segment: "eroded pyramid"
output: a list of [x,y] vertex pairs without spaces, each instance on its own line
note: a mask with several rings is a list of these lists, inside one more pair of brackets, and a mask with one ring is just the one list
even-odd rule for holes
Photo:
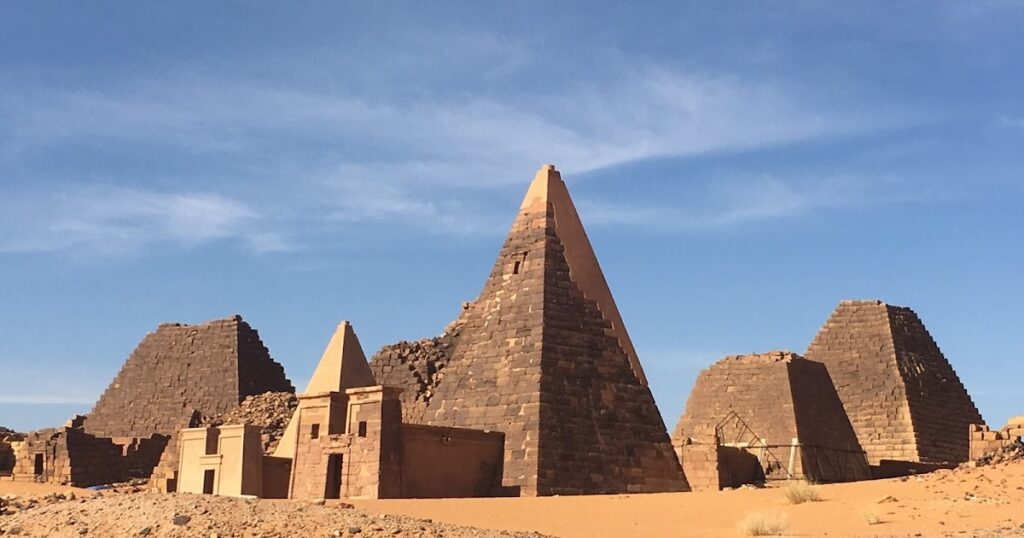
[[257,332],[238,315],[197,325],[173,323],[160,325],[156,331],[146,335],[124,364],[121,370],[97,402],[84,423],[85,431],[99,437],[148,437],[153,434],[171,435],[195,412],[208,416],[226,413],[236,407],[247,396],[270,391],[295,392],[281,365],[272,359]]
[[[343,320],[338,326],[327,346],[303,394],[314,394],[330,392],[341,392],[349,388],[372,386],[376,384],[362,348],[351,324]],[[297,416],[294,414],[274,452],[273,456],[290,458],[294,457],[296,438]]]
[[[787,352],[770,353],[726,357],[701,371],[688,398],[685,410],[672,434],[677,445],[685,445],[685,438],[707,439],[717,435],[719,442],[728,447],[743,448],[760,459],[767,478],[787,479],[795,478],[818,482],[836,482],[869,479],[868,464],[824,365]],[[738,486],[739,482],[721,485]]]
[[405,420],[428,424],[504,431],[506,438],[504,485],[527,495],[678,491],[686,487],[663,422],[604,277],[559,172],[547,164],[536,174],[479,299],[465,306],[461,317],[439,339],[385,347],[371,363],[380,384],[405,387],[403,407],[420,410]]
[[982,424],[981,416],[963,385],[920,319],[910,308],[889,305],[877,300],[865,301],[842,301],[809,346],[806,357],[826,364],[840,398],[871,464],[875,465],[884,460],[930,463],[963,462],[969,458],[968,424]]

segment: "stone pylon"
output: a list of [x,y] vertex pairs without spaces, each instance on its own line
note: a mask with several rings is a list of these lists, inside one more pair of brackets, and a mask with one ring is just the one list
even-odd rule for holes
[[909,308],[889,305],[877,300],[865,301],[842,301],[809,346],[805,356],[826,365],[845,409],[871,464],[876,465],[882,460],[930,463],[963,462],[969,457],[968,425],[982,423],[981,416],[957,375],[917,315]]
[[478,300],[467,305],[451,331],[431,344],[397,350],[391,345],[378,354],[373,366],[382,384],[406,387],[410,410],[419,404],[423,415],[407,419],[428,424],[503,431],[506,436],[504,485],[526,495],[677,491],[687,488],[661,416],[646,383],[646,379],[600,267],[560,174],[552,165],[545,165],[535,176]]
[[[362,348],[351,324],[347,321],[342,321],[331,338],[303,394],[315,394],[331,392],[342,392],[346,389],[351,388],[372,386],[376,384]],[[293,458],[296,442],[297,412],[289,423],[273,455],[277,457]]]

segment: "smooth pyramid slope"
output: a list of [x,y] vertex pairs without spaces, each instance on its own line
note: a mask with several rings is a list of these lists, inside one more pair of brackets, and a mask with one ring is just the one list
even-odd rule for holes
[[[341,392],[349,388],[372,386],[376,384],[360,344],[352,326],[348,321],[341,321],[326,348],[303,394],[313,394],[329,392]],[[294,458],[296,430],[296,421],[294,416],[274,452],[275,457]]]

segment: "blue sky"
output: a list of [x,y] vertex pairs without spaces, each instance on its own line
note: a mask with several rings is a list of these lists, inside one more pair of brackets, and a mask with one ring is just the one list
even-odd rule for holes
[[301,7],[268,2],[76,3],[25,1],[0,4],[0,424],[25,429],[56,425],[91,406],[139,340],[163,321],[199,322],[240,312],[255,328],[296,385],[303,386],[338,320],[351,319],[368,353],[389,342],[435,335],[479,292],[535,169],[555,162],[573,194],[669,428],[675,424],[698,370],[724,355],[787,348],[801,353],[841,298],[877,298],[916,309],[958,372],[986,419],[996,427],[1023,411],[1024,267],[1024,100],[1024,2],[506,2],[319,3]]

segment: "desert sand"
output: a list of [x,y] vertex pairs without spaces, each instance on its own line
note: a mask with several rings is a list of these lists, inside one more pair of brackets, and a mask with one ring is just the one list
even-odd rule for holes
[[[823,500],[796,505],[788,504],[781,488],[745,489],[729,491],[664,494],[496,499],[396,500],[352,501],[355,506],[370,511],[429,518],[435,521],[495,529],[528,530],[565,537],[626,536],[664,537],[697,536],[738,536],[737,523],[753,512],[777,512],[787,515],[789,536],[1024,536],[1024,461],[988,467],[940,471],[916,477],[816,486]],[[869,525],[864,514],[870,510],[882,518],[880,523]]]
[[[528,498],[352,501],[355,510],[335,501],[325,505],[291,500],[244,500],[232,498],[145,492],[106,493],[95,499],[90,491],[49,485],[0,481],[0,496],[18,495],[24,498],[49,494],[75,492],[75,500],[49,503],[0,518],[0,535],[17,526],[22,536],[79,536],[82,529],[97,536],[131,536],[148,527],[152,536],[336,536],[354,534],[365,536],[500,536],[502,531],[534,532],[563,537],[626,536],[658,537],[663,536],[740,536],[736,524],[754,512],[783,513],[789,522],[785,536],[1024,536],[1024,460],[978,468],[941,471],[916,477],[815,486],[822,500],[796,505],[788,503],[781,488],[743,489],[729,491],[663,494]],[[180,514],[191,516],[187,525],[174,525],[171,518]],[[869,525],[866,513],[871,512],[882,521]]]

